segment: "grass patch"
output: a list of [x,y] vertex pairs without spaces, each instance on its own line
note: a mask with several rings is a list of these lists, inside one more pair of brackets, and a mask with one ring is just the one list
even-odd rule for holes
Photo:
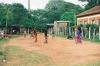
[[0,46],[3,45],[5,45],[3,44],[9,40],[7,39],[1,39],[0,37]]
[[5,52],[4,54],[5,50],[4,43],[8,41],[7,39],[0,39],[0,59],[1,61],[4,57],[4,56]]
[[93,60],[95,61],[90,61],[85,63],[73,65],[74,66],[100,66],[100,60]]
[[4,39],[0,38],[0,65],[1,65],[4,63],[2,62],[5,58],[6,60],[6,54],[7,56],[6,52],[7,53],[5,46],[7,41],[8,42],[11,38],[12,39],[16,38],[16,36],[12,36],[9,38],[2,38]]
[[100,40],[98,39],[93,39],[83,38],[83,40],[88,41],[99,43],[100,43]]
[[26,50],[16,46],[9,46],[5,48],[9,48],[8,49],[9,54],[8,52],[7,57],[8,62],[11,62],[6,65],[8,66],[55,66],[55,65],[51,58],[50,58],[45,55],[39,53],[28,51],[26,51]]
[[0,37],[0,65],[3,66],[3,62],[2,62],[5,58],[5,50],[4,43],[8,41],[8,39],[1,39]]

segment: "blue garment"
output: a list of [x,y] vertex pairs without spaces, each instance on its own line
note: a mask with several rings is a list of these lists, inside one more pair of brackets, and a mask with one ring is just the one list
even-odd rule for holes
[[81,33],[78,29],[77,32],[77,36],[81,36]]

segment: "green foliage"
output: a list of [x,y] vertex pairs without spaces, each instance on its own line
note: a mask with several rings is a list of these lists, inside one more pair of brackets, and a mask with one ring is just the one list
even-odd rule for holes
[[100,5],[100,0],[79,0],[83,2],[86,1],[88,2],[86,6],[85,7],[86,11],[87,10],[97,5]]
[[92,24],[90,25],[91,29],[95,29],[99,27],[95,24]]
[[61,16],[61,20],[68,21],[70,21],[75,24],[75,16],[73,12],[66,12]]
[[79,27],[83,27],[89,29],[89,27],[92,29],[97,29],[99,26],[95,24],[86,24],[84,25],[80,24]]
[[57,12],[62,13],[64,11],[64,7],[65,3],[64,0],[50,0],[48,4],[47,4],[45,9],[51,11],[59,11]]
[[0,3],[0,26],[4,26],[4,25],[6,21],[7,8],[5,5],[6,4]]
[[100,64],[100,59],[98,60],[89,61],[87,62],[75,65],[72,66],[99,66]]
[[81,24],[77,27],[85,27],[83,26],[85,25]]
[[[40,9],[32,11],[32,15],[35,17],[34,22],[34,27],[39,30],[43,29],[47,26],[45,25],[49,23],[54,23],[52,22],[57,21],[61,19],[62,20],[69,20],[73,23],[70,25],[74,25],[75,23],[75,16],[74,15],[82,11],[79,10],[82,10],[80,6],[72,4],[72,3],[65,2],[62,0],[61,1],[55,0],[51,1],[51,0],[50,1],[47,5],[45,9],[46,10]],[[68,15],[69,16],[66,16],[66,12]],[[61,4],[62,2],[62,6]],[[73,6],[75,7],[72,7]]]
[[2,65],[2,62],[1,61],[5,59],[6,58],[5,55],[6,54],[5,51],[4,43],[8,41],[8,39],[4,39],[0,38],[0,61],[0,65]]
[[0,6],[0,16],[1,14],[0,19],[0,27],[5,27],[6,26],[6,22],[7,22],[7,26],[11,27],[11,26],[15,25],[16,26],[22,26],[26,28],[34,26],[33,25],[33,18],[26,8],[23,8],[25,7],[21,4],[17,3],[9,4],[5,4],[1,3]]
[[[83,9],[79,5],[72,4],[72,3],[66,2],[64,0],[50,0],[49,3],[46,5],[46,8],[45,8],[48,11],[47,17],[49,22],[51,22],[51,23],[55,21],[58,21],[58,20],[63,19],[63,20],[66,20],[66,17],[64,17],[62,18],[62,15],[64,15],[65,14],[65,12],[74,12],[75,14],[77,14],[83,11]],[[68,18],[70,18],[70,16]],[[65,18],[65,19],[64,19]]]
[[[8,66],[41,66],[42,64],[43,66],[56,66],[56,64],[52,61],[52,59],[49,57],[43,54],[37,53],[37,52],[26,51],[26,50],[20,47],[17,46],[8,46],[6,48],[8,48],[9,51],[9,53],[7,54],[8,60],[9,62],[14,61],[14,60],[19,61],[14,63],[9,63],[7,64]],[[11,58],[12,58],[12,59]],[[10,60],[11,59],[11,60]]]
[[47,24],[48,24],[48,20],[46,15],[47,15],[48,12],[47,11],[42,9],[39,9],[37,10],[32,11],[31,15],[32,13],[32,17],[34,24],[34,28],[38,30],[39,31],[40,31],[45,28],[46,28]]
[[24,7],[24,6],[18,3],[14,3],[13,5],[12,3],[12,13],[14,14],[13,17],[13,23],[11,24],[13,24],[17,25],[15,24],[19,25],[23,24],[23,22],[27,23],[24,21],[28,21],[28,12]]
[[45,10],[49,11],[48,12],[47,17],[50,23],[54,23],[52,22],[57,21],[60,19],[61,13],[62,15],[65,11],[65,6],[64,8],[65,2],[62,0],[50,0],[48,4],[46,5]]
[[91,24],[85,24],[84,26],[85,28],[89,29],[90,25]]
[[[13,25],[21,27],[19,26],[21,26],[25,28],[32,28],[32,29],[34,28],[38,30],[39,31],[40,31],[45,28],[46,28],[48,23],[54,23],[52,22],[57,21],[61,19],[62,20],[69,20],[73,23],[71,24],[72,26],[75,22],[74,14],[77,14],[83,11],[83,9],[78,5],[77,5],[70,3],[66,2],[63,0],[50,0],[48,4],[46,5],[45,9],[30,10],[32,11],[30,13],[22,4],[16,3],[10,4],[6,4],[0,3],[0,27],[5,27],[7,22],[7,26],[11,27]],[[66,18],[66,13],[69,12],[69,13]]]

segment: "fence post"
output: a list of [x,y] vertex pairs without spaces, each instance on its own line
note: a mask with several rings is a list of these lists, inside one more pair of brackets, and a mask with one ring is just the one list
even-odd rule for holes
[[91,39],[91,28],[89,26],[89,39]]
[[99,27],[99,41],[100,39],[100,25]]
[[63,34],[65,37],[65,28],[63,26]]
[[83,36],[83,27],[81,27],[82,33],[82,38]]
[[[87,31],[86,33],[87,29],[85,27],[85,33],[84,31],[85,37],[86,39],[87,37]],[[89,29],[88,32],[89,34]]]
[[71,34],[71,27],[69,27],[69,37]]
[[66,26],[64,30],[65,34],[66,36]]
[[58,27],[58,36],[60,33],[60,29]]
[[94,29],[93,35],[93,39],[95,39],[95,33],[96,29]]

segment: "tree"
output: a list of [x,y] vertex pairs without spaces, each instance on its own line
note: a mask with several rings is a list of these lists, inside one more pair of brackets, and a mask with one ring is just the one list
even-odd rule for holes
[[72,27],[75,23],[75,17],[73,12],[66,12],[61,16],[61,20],[66,21],[70,21],[71,23],[70,24]]
[[[89,2],[93,2],[94,0],[80,0],[78,0],[84,2],[85,1]],[[96,3],[100,2],[100,0],[95,0],[96,2],[98,2]]]
[[48,23],[47,14],[48,12],[45,10],[41,9],[37,9],[37,10],[32,11],[32,15],[34,23],[34,28],[38,30],[39,31],[40,31],[45,28],[46,28],[46,27]]
[[33,28],[34,26],[34,20],[35,18],[31,15],[32,14],[28,12],[28,11],[22,4],[18,3],[8,4],[0,3],[0,27],[2,28],[7,27],[8,30],[11,30],[11,27],[14,26],[18,28],[19,31],[20,26],[23,26],[25,28]]
[[50,0],[48,4],[46,5],[45,9],[49,11],[56,11],[60,13],[63,13],[65,9],[64,8],[65,3],[64,0]]
[[12,16],[13,16],[11,8],[11,5],[9,4],[5,4],[1,3],[0,6],[0,25],[1,27],[5,27],[6,26],[6,22],[8,26],[11,22],[13,18]]
[[47,17],[49,21],[49,23],[53,23],[56,19],[56,21],[60,19],[61,14],[63,14],[65,9],[64,8],[64,1],[62,0],[50,0],[48,4],[46,5],[45,10],[49,11],[48,12]]
[[0,3],[0,24],[1,28],[5,23],[5,19],[6,21],[5,15],[6,15],[4,7],[5,5],[2,3]]
[[13,5],[12,3],[12,12],[14,15],[13,16],[14,20],[13,18],[13,24],[15,24],[20,25],[21,23],[22,21],[23,23],[23,19],[24,17],[28,18],[28,12],[24,7],[23,5],[18,3],[14,3]]
[[12,12],[12,5],[10,4],[5,4],[6,12],[5,19],[6,17],[7,26],[11,26],[13,21],[13,16],[14,14]]
[[97,5],[100,5],[100,0],[79,0],[83,2],[87,1],[88,2],[86,6],[85,7],[86,10],[91,8]]
[[48,11],[47,16],[48,19],[50,23],[54,23],[52,22],[60,20],[61,15],[65,13],[66,12],[75,12],[73,13],[77,14],[83,11],[83,9],[78,5],[73,4],[68,2],[66,2],[63,0],[50,0],[48,4],[46,5],[45,9]]
[[[75,5],[70,3],[66,3],[66,11],[63,15],[62,13],[60,20],[62,20],[67,21],[65,20],[71,21],[71,24],[72,26],[75,25],[76,21],[76,17],[75,16],[80,13],[84,11],[79,5]],[[72,8],[72,6],[73,6],[73,7]],[[70,7],[71,7],[71,8],[70,9]]]
[[[45,28],[45,26],[46,28],[48,23],[54,23],[52,22],[60,20],[62,14],[64,14],[66,12],[74,12],[74,14],[78,14],[79,13],[83,10],[80,6],[72,4],[72,3],[65,2],[64,0],[50,0],[48,4],[46,5],[45,9],[43,9],[31,10],[31,12],[27,12],[29,11],[21,4],[20,3],[6,4],[1,3],[0,6],[0,26],[5,26],[7,21],[7,25],[11,27],[13,25],[26,27],[24,28],[34,28],[40,31],[40,30]],[[70,17],[71,16],[67,17],[70,18]]]

